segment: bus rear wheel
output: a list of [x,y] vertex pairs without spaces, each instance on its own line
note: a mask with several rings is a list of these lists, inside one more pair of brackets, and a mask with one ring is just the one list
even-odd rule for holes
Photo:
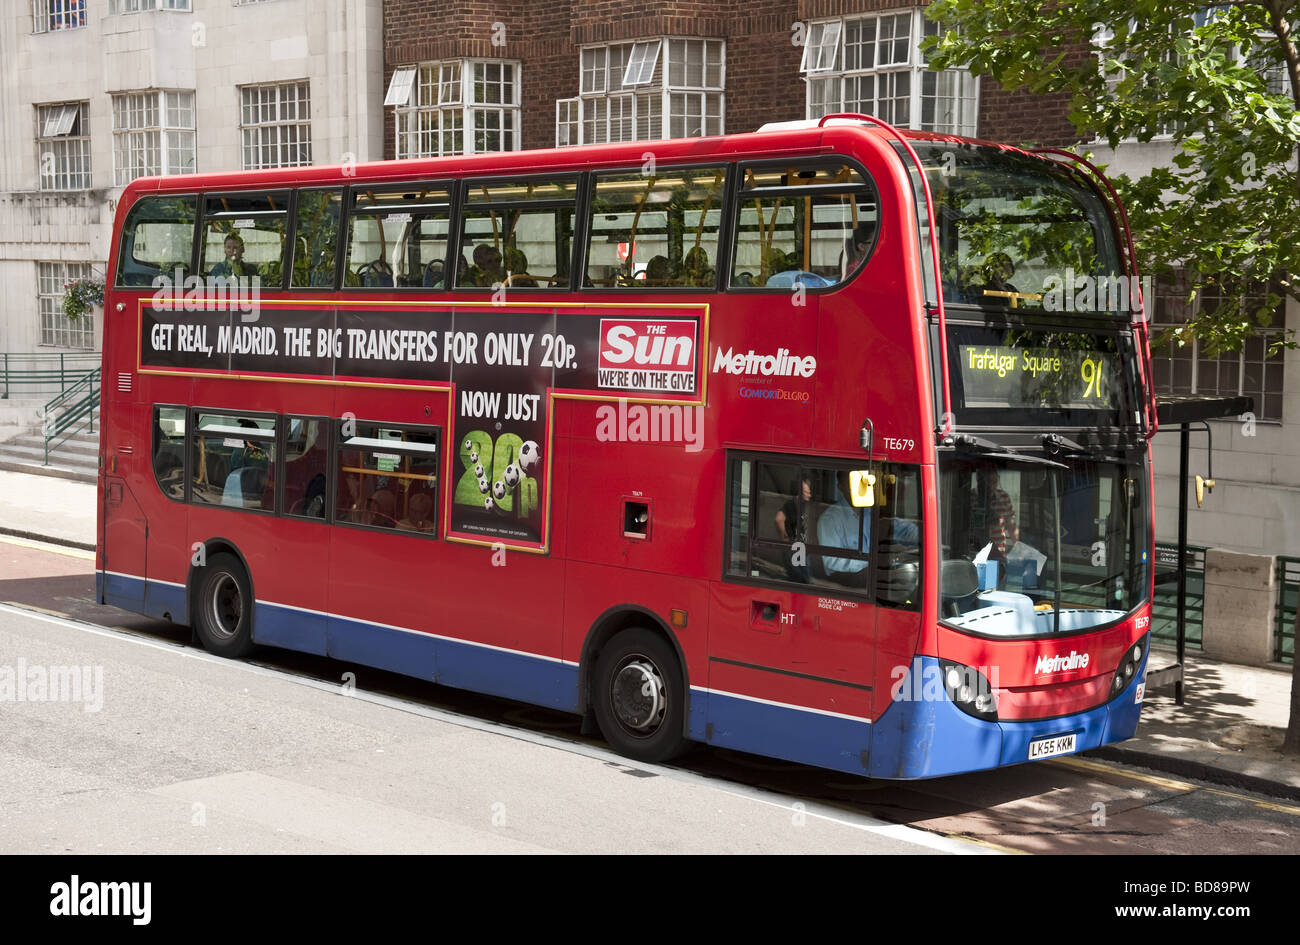
[[633,628],[618,634],[601,650],[595,666],[594,711],[600,730],[608,743],[621,754],[645,762],[664,762],[680,753],[687,744],[683,732],[685,713],[685,689],[681,667],[673,650],[663,637],[643,628]]
[[253,650],[252,627],[253,601],[248,577],[241,562],[232,554],[220,553],[210,557],[205,567],[200,571],[195,584],[192,625],[205,649],[214,654],[230,658],[241,658]]

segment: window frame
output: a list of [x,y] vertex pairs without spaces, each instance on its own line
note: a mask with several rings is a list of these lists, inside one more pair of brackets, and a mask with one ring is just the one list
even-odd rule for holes
[[[85,191],[94,189],[93,142],[89,127],[89,101],[38,103],[34,106],[36,110],[37,186],[41,192],[64,193]],[[70,152],[76,147],[79,153],[75,156],[84,163],[84,170],[76,172],[70,171],[56,171],[51,175],[46,175],[42,168],[44,154],[58,155],[58,145],[65,147],[63,158],[66,166],[70,160]],[[45,122],[41,120],[42,110],[61,109],[58,122],[50,135],[45,133],[52,117],[47,115]],[[47,185],[47,181],[75,177],[85,180],[83,185],[64,187]],[[72,109],[68,130],[62,133],[58,130]]]
[[[285,413],[280,415],[283,422],[278,425],[276,462],[275,507],[277,516],[298,521],[317,522],[326,525],[333,524],[333,511],[329,498],[332,494],[335,469],[333,446],[335,435],[335,420],[331,417],[305,413]],[[287,447],[289,422],[295,419],[309,421],[314,420],[323,423],[325,428],[326,478],[325,492],[323,498],[325,502],[324,515],[318,518],[288,511],[285,493],[287,461]]]
[[[110,120],[115,187],[124,187],[140,177],[191,174],[198,173],[197,100],[196,89],[153,88],[110,92]],[[154,173],[148,170],[133,176],[134,168],[119,164],[119,141],[125,140],[128,159],[131,152],[130,135],[158,134],[158,149],[156,154],[158,170]],[[130,98],[152,96],[157,119],[157,124],[141,127],[118,127],[118,99],[126,99],[126,111],[128,115],[132,112]],[[167,99],[168,94],[189,95],[191,124],[187,127],[169,125],[167,117],[168,112]],[[172,167],[169,162],[169,152],[180,148],[173,148],[174,135],[187,134],[191,136],[190,144],[193,166],[187,169]]]
[[[879,244],[883,227],[881,193],[873,177],[861,162],[848,156],[827,155],[793,161],[786,159],[767,159],[735,162],[734,174],[736,182],[730,201],[730,214],[724,224],[731,237],[727,251],[728,265],[724,286],[719,290],[738,294],[789,295],[793,292],[791,287],[737,286],[732,284],[732,260],[735,255],[735,245],[739,235],[739,221],[742,197],[756,192],[743,190],[744,173],[748,170],[760,171],[786,167],[795,162],[804,167],[849,167],[862,177],[865,189],[874,196],[877,210],[877,224],[866,257],[856,272],[849,278],[829,286],[803,286],[804,292],[812,294],[824,294],[842,290],[855,283],[871,264]],[[773,188],[770,192],[794,195],[824,193],[831,195],[850,192],[850,185],[840,190],[819,189],[824,185],[812,185],[806,188],[800,187]]]
[[[572,206],[574,216],[569,257],[569,272],[566,284],[547,286],[502,285],[506,292],[541,293],[574,292],[576,287],[579,259],[585,257],[585,245],[578,242],[585,239],[586,225],[584,206],[589,207],[587,172],[563,171],[467,177],[459,179],[454,197],[453,222],[456,228],[453,240],[449,240],[448,269],[452,291],[494,292],[490,286],[461,285],[457,280],[459,272],[458,258],[463,258],[465,225],[470,210],[504,210],[531,207],[538,209],[559,209]],[[574,202],[557,198],[524,201],[486,200],[471,204],[468,198],[472,186],[535,181],[539,182],[572,181],[574,185]]]
[[[869,78],[874,84],[872,113],[883,114],[881,103],[901,101],[903,96],[896,94],[896,79],[890,81],[893,91],[887,95],[880,94],[880,77],[908,75],[908,90],[906,94],[908,117],[905,122],[890,118],[892,124],[915,130],[969,137],[978,136],[980,113],[980,77],[963,68],[940,70],[931,70],[920,45],[931,32],[932,25],[920,7],[861,12],[812,20],[808,25],[810,36],[812,28],[838,21],[841,25],[834,58],[839,66],[814,72],[805,68],[806,58],[801,60],[800,75],[805,87],[805,119],[824,117],[814,112],[825,107],[823,114],[846,111],[845,84],[850,80],[859,81]],[[969,95],[955,96],[957,120],[950,125],[925,127],[923,121],[927,98],[924,92],[924,77],[928,74],[942,76],[949,73],[964,77],[958,82],[970,82]],[[872,65],[847,68],[849,58],[846,44],[850,22],[862,23],[873,22]],[[880,63],[880,47],[897,43],[897,33],[882,41],[879,30],[881,21],[895,22],[902,15],[910,15],[908,52],[903,60]],[[824,88],[827,82],[835,83],[836,95],[833,104],[814,100],[814,87]],[[962,103],[969,101],[974,117],[968,126],[961,121]],[[936,83],[935,102],[941,101]]]
[[[86,0],[32,0],[33,26],[32,34],[58,33],[87,27]],[[80,22],[70,23],[69,18],[75,19]],[[55,25],[56,21],[63,25]],[[54,9],[57,4],[59,9]]]
[[282,454],[280,450],[282,421],[285,415],[265,411],[249,410],[238,408],[188,406],[186,437],[186,473],[185,504],[195,508],[218,509],[229,509],[239,512],[246,512],[261,516],[281,517],[279,505],[281,492],[279,481],[273,484],[271,509],[238,505],[227,505],[220,503],[195,502],[192,495],[193,475],[192,451],[197,450],[200,431],[198,418],[204,414],[212,414],[257,420],[270,420],[275,424],[269,434],[264,431],[253,439],[269,441],[275,447],[276,455],[271,466],[277,479],[281,478]]
[[630,288],[634,293],[657,292],[684,294],[720,293],[724,291],[720,266],[730,267],[731,249],[730,241],[723,239],[728,232],[738,164],[735,160],[725,159],[721,161],[696,161],[656,165],[656,177],[671,172],[677,172],[723,167],[725,171],[722,199],[719,203],[720,212],[718,250],[714,261],[715,279],[713,287],[681,286],[635,286],[627,287],[587,285],[588,253],[592,229],[591,220],[594,210],[597,177],[629,174],[641,175],[641,165],[622,167],[607,167],[585,173],[586,183],[582,221],[580,253],[580,277],[576,292],[624,292]]
[[[346,271],[350,257],[353,216],[364,218],[381,216],[382,214],[363,211],[357,214],[354,210],[357,193],[402,193],[421,188],[444,190],[448,197],[448,227],[447,250],[443,258],[444,273],[449,273],[457,238],[454,228],[458,218],[459,186],[464,180],[453,178],[437,178],[435,179],[381,184],[377,186],[353,184],[345,188],[341,213],[336,284],[348,291],[442,293],[448,292],[450,279],[444,278],[443,288],[420,286],[396,286],[387,287],[379,286],[346,286]],[[326,188],[304,188],[309,189],[330,189]]]
[[[311,79],[307,78],[269,83],[255,83],[238,86],[240,102],[240,145],[242,170],[249,171],[279,168],[306,167],[314,164],[312,132],[311,103]],[[297,129],[300,135],[305,131],[305,144],[300,140],[291,146],[301,151],[305,147],[307,154],[306,162],[260,164],[250,167],[247,160],[249,150],[248,135],[252,134],[257,139],[251,150],[259,152],[268,145],[262,139],[266,132],[273,131],[279,139],[286,130],[291,128]],[[304,95],[295,101],[300,111],[305,105],[307,116],[289,122],[281,118],[268,122],[257,121],[251,124],[245,124],[245,111],[251,108],[255,111],[261,108],[261,103],[248,104],[244,99],[247,94],[270,89],[275,90],[274,106],[279,116],[285,107],[284,94],[289,89],[304,91]],[[272,147],[278,150],[287,146],[283,140],[278,140]]]
[[[286,235],[289,246],[287,272],[286,291],[303,292],[337,293],[342,287],[342,268],[344,264],[346,245],[346,229],[348,186],[332,185],[294,187],[292,193],[290,220]],[[297,259],[300,195],[307,192],[337,193],[339,197],[338,229],[335,234],[335,249],[334,276],[330,286],[299,286],[294,284],[293,274]]]
[[[62,309],[63,286],[71,279],[91,277],[93,271],[91,262],[37,259],[35,263],[37,312],[39,322],[40,340],[37,346],[70,349],[76,351],[95,351],[95,331],[94,320],[88,315],[82,317],[80,325],[67,318]],[[52,293],[42,291],[42,268],[47,266],[57,267],[55,280],[59,286],[59,291]],[[55,321],[48,331],[55,334],[62,332],[68,335],[69,343],[47,340],[46,315],[52,315]],[[71,343],[73,332],[87,339],[87,343],[83,345]],[[47,312],[42,303],[48,301],[58,304],[54,312]],[[81,271],[84,275],[74,275],[74,268]]]
[[[395,66],[388,91],[392,91],[393,78],[404,69],[415,69],[406,101],[403,105],[383,106],[393,108],[395,158],[399,160],[422,159],[485,153],[507,153],[521,150],[523,130],[523,60],[482,57],[453,57],[420,61]],[[474,94],[474,69],[479,66],[495,65],[512,70],[511,85],[514,99],[513,103],[478,102]],[[475,119],[479,111],[500,114],[502,125],[508,112],[512,125],[510,131],[512,146],[508,149],[476,149],[476,135],[480,133]],[[422,112],[428,112],[438,121],[434,131],[438,145],[437,153],[404,150],[404,143],[410,135],[418,135],[420,130],[408,131],[403,128],[408,119],[414,119]],[[442,145],[443,134],[456,134],[457,129],[443,130],[442,112],[457,110],[460,115],[461,150],[444,151]],[[459,73],[455,82],[459,89],[459,95],[446,103],[442,99],[443,80],[442,71],[447,66],[455,66]],[[432,85],[434,100],[431,104],[419,104],[421,71],[433,68],[438,73]],[[483,133],[506,134],[504,130],[485,129]],[[502,87],[507,83],[503,76]],[[413,97],[418,104],[410,103]]]
[[[748,515],[751,528],[744,548],[748,572],[752,572],[753,542],[758,541],[771,545],[775,543],[757,537],[754,527],[756,509],[753,500],[757,491],[757,466],[762,465],[841,471],[862,470],[866,463],[843,458],[805,454],[764,452],[742,449],[726,449],[724,465],[724,517],[721,553],[721,580],[725,583],[791,592],[813,597],[843,598],[871,606],[916,613],[920,612],[924,586],[923,562],[926,539],[924,493],[922,485],[918,543],[917,547],[918,571],[915,608],[909,608],[881,600],[878,593],[880,573],[878,547],[883,505],[878,502],[869,507],[871,548],[864,556],[868,574],[866,586],[860,589],[838,584],[806,584],[794,581],[738,574],[731,570],[731,551],[733,540],[740,542],[737,523],[732,520],[732,510],[738,500],[735,488],[739,463],[748,461],[753,464]],[[848,550],[805,542],[807,553],[828,557],[852,557]],[[923,482],[918,464],[895,463],[877,459],[870,466],[878,475],[885,474],[887,466],[915,470],[918,486]]]
[[[388,535],[401,535],[426,540],[440,540],[445,521],[440,507],[443,499],[443,455],[445,448],[444,425],[417,424],[366,419],[345,420],[341,418],[332,418],[330,436],[331,445],[330,470],[327,475],[328,505],[326,522],[332,525]],[[433,433],[435,444],[435,467],[437,471],[434,486],[433,525],[430,530],[424,532],[342,521],[337,518],[339,467],[342,451],[350,447],[342,433],[342,425],[346,422],[354,423],[358,428],[367,425],[410,432]],[[391,450],[401,455],[417,455],[420,451],[395,445]],[[351,449],[374,451],[373,447],[355,446]]]
[[292,241],[295,237],[296,223],[296,188],[291,185],[285,185],[271,190],[264,189],[220,190],[195,192],[198,202],[196,217],[196,230],[191,263],[191,273],[207,281],[210,277],[202,272],[209,216],[207,212],[207,202],[212,199],[231,197],[263,196],[268,198],[282,194],[289,194],[286,203],[284,237],[280,260],[282,272],[279,285],[259,282],[259,290],[281,291],[291,282],[291,271],[286,264],[286,258],[292,263]]
[[158,479],[156,464],[157,456],[151,435],[150,466],[155,483],[166,500],[181,505],[189,505],[190,475],[191,458],[189,441],[191,414],[189,405],[170,403],[155,402],[151,406],[152,411],[151,418],[155,423],[160,419],[160,411],[166,409],[180,410],[185,416],[186,427],[182,442],[182,493],[180,498],[176,498],[169,494]]

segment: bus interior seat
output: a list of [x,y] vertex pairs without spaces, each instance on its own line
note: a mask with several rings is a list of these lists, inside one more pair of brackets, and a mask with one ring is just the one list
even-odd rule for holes
[[978,603],[979,580],[977,569],[972,562],[964,558],[942,560],[940,575],[940,586],[943,616],[954,617],[973,609]]
[[377,259],[360,267],[356,273],[363,287],[375,287],[390,288],[394,286],[392,267],[383,259]]

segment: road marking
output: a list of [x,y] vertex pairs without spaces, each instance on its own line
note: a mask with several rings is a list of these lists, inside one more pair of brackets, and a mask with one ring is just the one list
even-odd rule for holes
[[91,561],[95,560],[95,553],[81,549],[58,545],[10,536],[0,536],[0,542],[43,551]]
[[1170,790],[1185,792],[1199,790],[1201,786],[1162,777],[1120,770],[1103,763],[1079,758],[1059,758],[1044,762],[1049,765],[1072,768],[1090,772],[1110,774],[1146,783]]
[[1104,773],[1147,783],[1170,790],[1188,793],[1199,791],[1246,802],[1260,808],[1300,816],[1300,807],[1262,800],[1257,798],[1216,788],[1155,776],[1121,770],[1099,762],[1077,758],[1051,760],[1045,763],[1093,772]]
[[0,611],[40,620],[101,637],[110,638],[257,675],[276,678],[325,692],[480,732],[500,735],[659,775],[733,796],[875,835],[940,852],[963,855],[987,855],[994,852],[987,843],[881,820],[864,814],[841,811],[819,801],[791,799],[765,789],[732,784],[724,786],[713,778],[674,768],[636,761],[618,754],[605,746],[578,742],[501,723],[481,720],[358,688],[347,691],[345,696],[342,685],[255,664],[221,658],[183,644],[154,640],[45,611],[7,602],[0,604]]
[[40,607],[36,605],[13,601],[4,601],[3,603],[17,608],[35,611],[44,614],[59,617],[71,619],[68,614],[64,612]]

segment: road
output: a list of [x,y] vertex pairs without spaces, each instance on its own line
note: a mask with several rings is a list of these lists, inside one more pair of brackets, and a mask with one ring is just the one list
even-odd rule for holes
[[[188,630],[95,604],[90,555],[0,538],[0,827],[7,852],[594,852],[1223,853],[1300,852],[1300,806],[1077,756],[954,778],[902,783],[868,780],[701,745],[670,767],[631,763],[580,732],[574,717],[329,660],[267,649],[242,664],[214,658],[191,644]],[[4,689],[5,666],[47,676],[57,667],[88,667],[77,701],[34,701]]]

